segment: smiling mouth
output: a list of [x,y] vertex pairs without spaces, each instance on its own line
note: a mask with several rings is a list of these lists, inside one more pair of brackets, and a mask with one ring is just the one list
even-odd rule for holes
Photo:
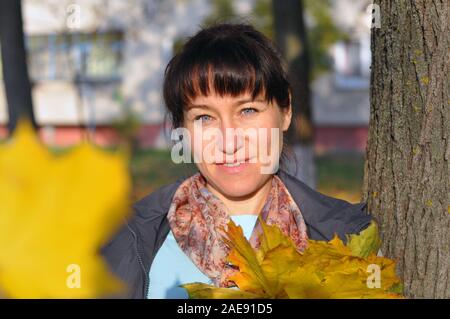
[[220,164],[218,165],[223,165],[227,167],[235,167],[240,165],[246,162],[237,162],[235,163],[228,163]]
[[250,159],[247,159],[243,160],[237,160],[232,162],[220,163],[216,163],[216,165],[218,165],[228,167],[236,167],[241,165],[242,164],[246,164],[250,163]]

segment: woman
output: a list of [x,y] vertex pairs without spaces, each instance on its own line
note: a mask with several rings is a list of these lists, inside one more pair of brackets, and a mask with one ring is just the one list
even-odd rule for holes
[[[223,24],[202,30],[189,40],[167,66],[164,82],[164,97],[174,128],[183,128],[189,137],[182,140],[193,153],[198,173],[157,190],[134,205],[134,215],[125,226],[105,248],[103,252],[113,271],[129,285],[129,298],[185,298],[187,293],[177,285],[192,282],[205,282],[224,287],[234,287],[227,277],[238,269],[227,263],[226,258],[229,248],[221,239],[220,229],[231,219],[243,227],[245,235],[254,248],[259,247],[258,237],[262,230],[257,219],[259,215],[269,224],[275,224],[294,241],[299,252],[306,248],[307,239],[330,240],[336,234],[345,242],[347,234],[358,233],[370,224],[371,218],[365,211],[366,204],[353,204],[321,194],[279,168],[278,162],[287,153],[282,134],[290,127],[292,114],[289,84],[277,53],[268,39],[249,25],[235,25]],[[255,128],[256,136],[241,133]],[[200,132],[200,143],[194,137]],[[226,134],[231,128],[235,134]],[[220,134],[205,134],[212,131]]]

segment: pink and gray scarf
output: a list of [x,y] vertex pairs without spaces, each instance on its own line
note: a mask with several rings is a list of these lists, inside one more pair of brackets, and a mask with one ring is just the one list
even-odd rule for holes
[[[227,229],[227,225],[230,219],[229,215],[222,201],[209,191],[206,186],[206,181],[200,173],[196,173],[181,184],[175,193],[167,216],[173,234],[179,246],[198,268],[213,281],[214,285],[221,287],[231,287],[234,283],[225,279],[237,270],[226,262],[226,258],[230,250],[228,246],[221,240],[220,228]],[[286,236],[290,236],[299,251],[303,251],[306,247],[308,238],[305,223],[301,212],[283,183],[278,176],[274,175],[270,192],[260,214],[263,220],[270,225],[277,225]],[[263,230],[257,220],[249,241],[252,247],[256,249],[260,245],[258,239]]]

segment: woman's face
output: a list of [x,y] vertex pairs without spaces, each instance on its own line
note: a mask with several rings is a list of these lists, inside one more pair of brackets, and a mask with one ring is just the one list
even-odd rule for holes
[[227,96],[221,96],[214,93],[207,96],[199,96],[193,99],[184,111],[184,126],[188,131],[191,137],[191,150],[198,168],[207,181],[208,186],[229,199],[238,199],[250,196],[264,186],[277,169],[283,143],[283,132],[288,129],[291,119],[291,108],[283,110],[279,108],[275,101],[271,104],[260,97],[252,100],[251,94],[243,94],[237,97]]

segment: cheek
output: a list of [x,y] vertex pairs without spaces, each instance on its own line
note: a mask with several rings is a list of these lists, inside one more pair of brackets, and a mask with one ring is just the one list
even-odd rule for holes
[[259,124],[259,128],[264,128],[265,132],[264,134],[258,134],[259,146],[264,144],[267,146],[267,150],[277,150],[282,145],[283,137],[282,123],[281,118],[279,112],[274,112],[263,121]]
[[222,159],[221,157],[222,153],[220,151],[218,147],[218,141],[219,137],[214,133],[209,132],[209,134],[207,130],[198,130],[196,135],[192,133],[191,144],[191,152],[195,159],[200,162],[199,164],[203,163],[210,164],[217,161]]
[[279,162],[283,145],[283,132],[282,128],[280,124],[282,121],[279,112],[273,112],[267,120],[263,123],[261,123],[261,127],[265,128],[266,133],[261,136],[261,140],[259,142],[259,147],[260,151],[259,156],[260,169],[263,174],[272,174],[276,172],[279,166]]

